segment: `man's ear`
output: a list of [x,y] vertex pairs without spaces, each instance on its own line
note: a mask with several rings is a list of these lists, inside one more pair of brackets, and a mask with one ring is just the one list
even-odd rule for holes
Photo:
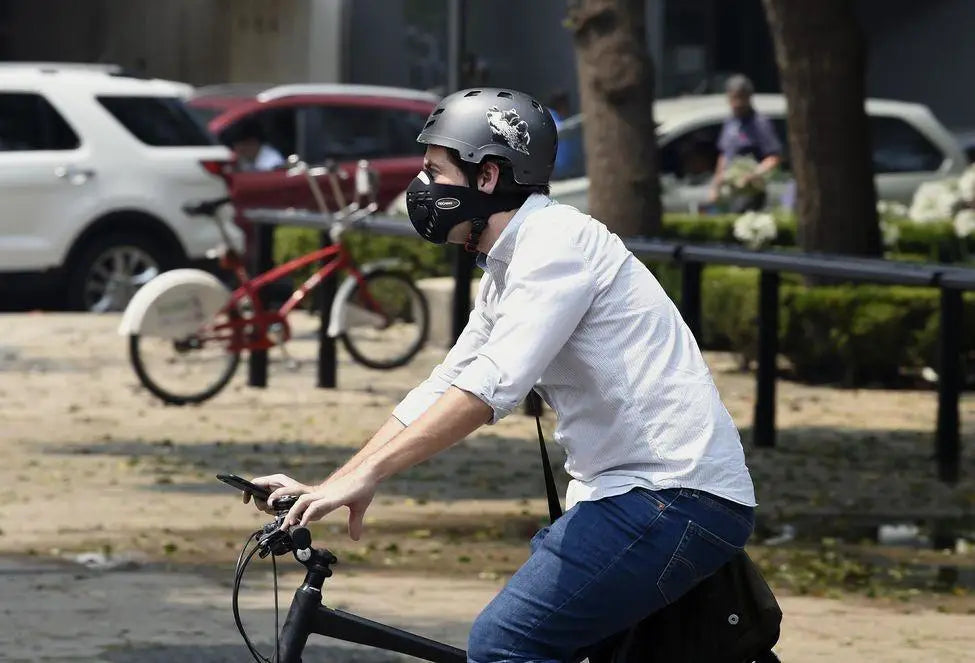
[[498,183],[500,172],[498,164],[492,161],[487,161],[481,165],[478,174],[477,182],[479,190],[489,194],[493,193]]

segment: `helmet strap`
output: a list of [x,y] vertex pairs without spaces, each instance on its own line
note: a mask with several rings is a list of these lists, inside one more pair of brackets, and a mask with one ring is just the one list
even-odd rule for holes
[[481,235],[488,225],[486,218],[477,218],[472,220],[472,227],[464,246],[465,251],[469,253],[478,253],[478,245]]

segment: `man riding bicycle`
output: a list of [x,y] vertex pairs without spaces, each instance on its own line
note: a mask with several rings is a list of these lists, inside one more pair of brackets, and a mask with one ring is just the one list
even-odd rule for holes
[[382,481],[450,447],[483,425],[492,424],[509,414],[534,387],[559,418],[555,438],[567,454],[565,468],[570,476],[565,514],[533,537],[531,556],[475,621],[469,636],[468,655],[470,662],[567,661],[578,651],[628,627],[670,603],[731,559],[745,544],[754,526],[754,491],[737,430],[720,397],[694,338],[656,279],[601,222],[547,197],[558,142],[552,116],[537,100],[514,90],[478,88],[449,95],[434,109],[417,141],[427,146],[423,169],[408,189],[408,214],[418,233],[430,242],[464,244],[485,271],[468,324],[442,363],[395,408],[388,422],[342,467],[320,484],[306,485],[280,474],[256,478],[254,483],[273,489],[269,501],[285,495],[301,495],[284,522],[304,525],[342,506],[349,507],[349,535],[360,538],[364,514]]

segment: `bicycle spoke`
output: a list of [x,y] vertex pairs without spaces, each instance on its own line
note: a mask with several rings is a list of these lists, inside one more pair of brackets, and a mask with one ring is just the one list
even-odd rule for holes
[[138,344],[138,358],[145,376],[156,390],[163,392],[175,400],[190,400],[225,382],[236,367],[238,357],[234,348],[235,330],[222,319],[211,324],[207,330],[203,330],[197,335],[175,340],[152,337],[140,337]]

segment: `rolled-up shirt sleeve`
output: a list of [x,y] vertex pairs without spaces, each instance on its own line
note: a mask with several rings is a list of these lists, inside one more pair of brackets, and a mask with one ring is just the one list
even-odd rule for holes
[[392,415],[404,425],[409,426],[427,410],[446,390],[465,367],[471,363],[488,337],[490,326],[484,316],[483,307],[483,290],[489,277],[485,275],[482,279],[476,301],[467,324],[458,339],[441,364],[435,367],[427,379],[408,393],[393,411]]
[[526,228],[506,276],[506,283],[489,336],[473,360],[453,379],[453,385],[478,397],[493,410],[491,423],[495,423],[509,414],[528,393],[544,370],[565,344],[590,306],[595,296],[595,279],[580,247],[569,236],[553,237],[551,229]]

